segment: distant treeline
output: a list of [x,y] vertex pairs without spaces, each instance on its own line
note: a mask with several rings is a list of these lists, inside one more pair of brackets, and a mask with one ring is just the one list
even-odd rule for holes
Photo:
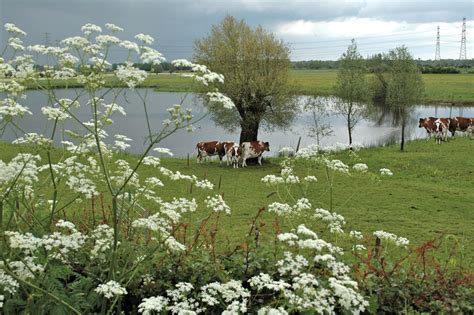
[[[422,73],[459,73],[464,72],[473,73],[474,69],[474,60],[465,60],[461,61],[454,59],[444,59],[439,61],[431,60],[420,60],[415,60]],[[293,69],[307,69],[320,70],[337,69],[340,61],[326,60],[309,60],[307,61],[293,61],[292,63]]]

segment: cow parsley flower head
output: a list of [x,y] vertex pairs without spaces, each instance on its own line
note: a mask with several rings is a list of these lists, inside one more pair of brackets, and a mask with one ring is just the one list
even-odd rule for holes
[[143,314],[146,315],[151,315],[157,313],[164,312],[169,302],[169,300],[168,299],[161,296],[154,296],[156,297],[145,298],[141,301],[143,302],[139,304],[138,308],[138,312]]
[[5,22],[4,27],[6,31],[7,32],[13,34],[16,36],[22,35],[20,36],[25,36],[28,34],[22,30],[15,25],[16,24],[10,23],[6,23]]
[[318,181],[316,176],[309,175],[305,177],[304,180],[309,183],[312,182],[316,182]]
[[120,39],[115,36],[109,35],[98,35],[96,38],[96,42],[98,45],[106,47],[106,46],[110,46],[115,44],[119,44],[121,42]]
[[99,33],[103,32],[102,31],[102,28],[99,26],[91,23],[87,23],[81,27],[81,31],[86,35],[89,35],[94,32]]
[[273,212],[280,216],[284,216],[292,214],[294,209],[288,204],[286,203],[274,202],[268,206],[268,210],[269,212]]
[[133,67],[134,66],[130,63],[125,64],[127,65],[120,65],[118,66],[116,71],[116,75],[119,80],[123,82],[131,89],[135,88],[136,86],[140,84],[147,78],[147,74],[146,71]]
[[3,287],[3,290],[10,293],[11,295],[15,294],[19,287],[19,283],[12,277],[6,273],[0,267],[0,287]]
[[279,176],[273,175],[267,175],[261,179],[262,182],[267,184],[267,186],[275,186],[279,184],[283,184],[285,182],[283,178]]
[[139,47],[137,43],[126,40],[125,40],[120,43],[119,42],[119,46],[124,48],[130,51],[135,51],[138,55],[139,51]]
[[208,196],[205,201],[205,203],[208,209],[212,210],[215,212],[225,212],[225,213],[230,215],[231,211],[230,207],[226,204],[221,195],[215,195],[214,197]]
[[367,172],[368,168],[368,166],[366,164],[362,163],[358,163],[354,165],[353,166],[352,168],[357,171],[364,173]]
[[379,238],[379,239],[388,241],[393,243],[397,246],[402,247],[407,247],[409,244],[409,240],[403,237],[399,237],[396,235],[392,233],[386,232],[382,230],[374,231],[373,235]]
[[135,39],[136,39],[143,42],[143,43],[148,45],[152,45],[154,41],[153,37],[150,37],[152,36],[145,34],[141,33],[136,35],[135,34]]
[[393,176],[393,175],[392,171],[386,168],[381,168],[380,170],[380,174],[383,176]]
[[143,51],[141,55],[140,54],[140,59],[145,63],[149,63],[157,65],[161,63],[166,60],[160,52],[154,49],[147,47],[143,47]]
[[214,103],[218,103],[222,104],[223,107],[227,109],[231,109],[235,108],[235,105],[232,100],[228,97],[219,92],[208,92],[207,95],[209,99],[209,102]]
[[105,26],[106,28],[112,32],[119,32],[123,31],[123,28],[120,27],[114,24],[110,23],[106,23]]
[[326,166],[327,167],[332,170],[335,171],[347,174],[349,174],[349,166],[345,164],[341,161],[336,159],[337,160],[330,160],[324,159]]
[[119,283],[113,280],[111,280],[104,284],[100,284],[94,291],[102,295],[108,299],[112,299],[113,297],[127,294],[127,290],[125,288],[121,287]]

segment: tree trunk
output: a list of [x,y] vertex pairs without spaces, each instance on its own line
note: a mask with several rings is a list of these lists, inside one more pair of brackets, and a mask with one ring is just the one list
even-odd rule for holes
[[401,146],[400,148],[402,152],[404,150],[405,134],[405,123],[402,123],[402,127],[401,140]]
[[347,116],[347,124],[349,139],[349,147],[352,143],[352,134],[351,121],[351,117],[350,112]]
[[251,121],[243,121],[241,125],[241,131],[239,143],[251,141],[256,141],[258,140],[258,136],[259,122],[254,120],[249,120]]

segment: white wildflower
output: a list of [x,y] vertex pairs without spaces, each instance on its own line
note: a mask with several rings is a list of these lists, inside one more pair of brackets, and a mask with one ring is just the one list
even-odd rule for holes
[[92,33],[93,32],[99,33],[102,32],[102,31],[101,27],[91,23],[87,23],[81,27],[81,31],[85,34],[88,35]]
[[141,33],[136,35],[135,34],[135,39],[136,39],[143,42],[145,44],[149,45],[153,44],[154,40],[152,36],[145,34]]
[[207,95],[209,99],[209,102],[214,103],[218,103],[222,104],[223,107],[227,109],[231,109],[235,108],[235,105],[232,100],[228,97],[219,92],[208,92]]
[[135,51],[138,55],[139,51],[139,47],[137,43],[126,40],[125,40],[120,43],[119,42],[119,46],[124,48],[130,51]]
[[367,172],[368,168],[368,166],[366,164],[362,163],[358,163],[354,165],[353,166],[352,168],[357,171],[364,173]]
[[389,241],[393,243],[397,246],[403,247],[407,247],[409,244],[409,240],[403,237],[399,237],[396,235],[392,233],[386,232],[382,230],[374,231],[373,235],[379,238],[379,239]]
[[282,216],[289,215],[293,213],[293,209],[290,205],[286,203],[274,202],[268,206],[268,210],[269,212],[273,212],[280,216]]
[[154,49],[147,47],[143,47],[143,51],[140,57],[143,63],[149,63],[157,65],[161,63],[166,60],[160,52]]
[[15,294],[19,287],[19,283],[12,277],[6,273],[5,272],[1,267],[0,269],[0,287],[2,287],[4,291],[8,292],[13,295],[14,294]]
[[94,291],[103,296],[109,299],[111,299],[116,296],[119,296],[127,294],[127,290],[125,288],[121,287],[119,283],[113,280],[111,280],[104,284],[100,284]]
[[10,23],[6,23],[5,22],[4,27],[6,31],[7,32],[13,34],[16,36],[21,35],[21,36],[25,36],[28,34],[22,30],[15,25],[15,24]]
[[230,215],[231,211],[230,207],[226,204],[221,195],[215,195],[214,197],[208,196],[205,201],[207,208],[215,212],[225,212],[225,213]]
[[386,168],[381,168],[380,170],[380,174],[383,176],[393,176],[393,175],[392,171]]
[[146,71],[133,67],[132,63],[128,63],[124,66],[125,65],[119,65],[116,70],[115,73],[118,79],[123,82],[130,88],[132,89],[143,82],[147,77],[147,75]]
[[362,233],[358,231],[352,230],[349,234],[350,238],[358,239],[359,240],[363,238],[363,234]]
[[265,183],[269,186],[275,186],[279,184],[283,184],[284,183],[284,179],[281,177],[273,175],[267,175],[260,180]]
[[160,313],[165,311],[167,307],[169,301],[168,299],[161,296],[154,296],[156,297],[144,298],[138,307],[138,312],[143,314],[146,315],[151,315],[156,313]]
[[307,182],[316,182],[318,181],[316,176],[309,175],[307,176],[303,179]]
[[120,27],[114,24],[110,23],[106,23],[105,26],[106,28],[112,32],[119,32],[123,31],[123,28]]

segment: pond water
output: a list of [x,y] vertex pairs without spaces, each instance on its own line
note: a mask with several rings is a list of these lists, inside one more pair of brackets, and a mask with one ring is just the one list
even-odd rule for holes
[[[137,154],[143,150],[145,137],[148,133],[144,116],[143,104],[137,94],[132,91],[128,91],[120,94],[116,102],[127,110],[127,116],[117,115],[113,117],[114,123],[106,129],[111,139],[116,134],[123,134],[134,140],[131,144],[129,151]],[[205,140],[239,141],[240,130],[228,131],[216,126],[208,115],[202,120],[195,124],[196,130],[191,133],[181,130],[163,141],[157,146],[170,148],[176,156],[185,156],[189,153],[193,153],[197,142]],[[148,112],[152,129],[156,132],[161,129],[163,120],[170,117],[166,109],[184,99],[183,105],[192,109],[196,118],[205,114],[206,110],[196,97],[191,94],[158,92],[147,90]],[[281,147],[290,146],[295,148],[301,136],[301,147],[317,142],[308,134],[312,121],[312,113],[301,111],[289,129],[271,131],[263,129],[259,131],[259,139],[270,142],[270,155],[275,155]],[[358,122],[353,134],[353,141],[365,145],[372,145],[383,144],[400,135],[400,128],[393,127],[389,121],[379,124],[369,119]],[[22,103],[29,107],[33,115],[27,115],[18,123],[25,131],[49,134],[53,125],[41,112],[41,107],[46,106],[49,98],[41,91],[27,91],[27,99]],[[425,106],[416,106],[407,129],[407,134],[409,139],[426,137],[426,130],[418,128],[418,118],[430,116],[441,117],[458,116],[474,117],[474,107],[465,107]],[[331,125],[335,135],[322,139],[321,145],[330,145],[337,142],[348,143],[348,138],[346,126],[343,117],[336,115],[332,115],[325,120]],[[74,98],[81,89],[75,90],[56,90],[58,98]],[[86,106],[82,106],[77,111],[77,115],[82,121],[90,118],[90,109]],[[17,138],[12,130],[7,130],[1,139],[9,141]],[[77,124],[68,123],[61,128],[76,130],[80,130]],[[139,92],[144,96],[145,90],[140,88]],[[301,96],[299,101],[304,102],[305,97]],[[86,103],[82,97],[82,104]],[[59,134],[57,142],[61,140]]]

